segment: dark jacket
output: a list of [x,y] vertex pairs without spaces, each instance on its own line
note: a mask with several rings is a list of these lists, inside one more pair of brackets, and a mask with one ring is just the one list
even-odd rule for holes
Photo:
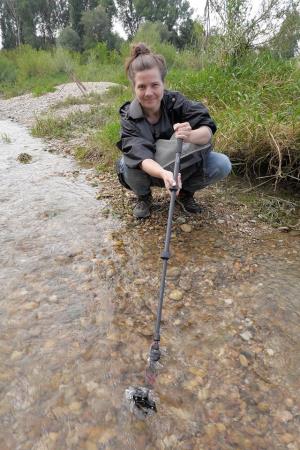
[[131,168],[137,168],[144,159],[153,159],[156,150],[155,143],[158,139],[170,139],[174,132],[173,125],[177,123],[189,122],[193,130],[203,125],[208,126],[214,134],[216,130],[216,125],[209,115],[208,111],[204,105],[198,102],[188,100],[178,92],[165,90],[162,101],[162,114],[158,123],[154,125],[150,124],[146,119],[140,104],[136,98],[131,102],[127,102],[120,108],[121,124],[121,139],[117,144],[118,148],[124,153],[125,164]]

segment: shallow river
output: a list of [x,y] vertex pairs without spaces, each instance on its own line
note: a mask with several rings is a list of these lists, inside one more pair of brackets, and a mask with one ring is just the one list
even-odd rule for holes
[[[151,218],[148,231],[138,223],[122,224],[103,213],[105,206],[95,199],[95,179],[92,172],[78,167],[72,160],[48,152],[42,141],[32,138],[25,129],[10,121],[0,121],[0,237],[1,241],[0,254],[0,450],[25,449],[147,450],[158,449],[214,450],[241,449],[283,449],[296,450],[300,448],[300,241],[298,233],[261,232],[253,233],[246,228],[223,223],[195,224],[191,233],[180,233],[181,215],[175,214],[174,235],[162,327],[162,364],[155,388],[158,404],[158,414],[143,422],[127,412],[123,399],[124,389],[130,385],[143,385],[143,375],[153,330],[161,265],[159,258],[165,231]],[[32,154],[32,162],[23,165],[16,159],[21,152]]]

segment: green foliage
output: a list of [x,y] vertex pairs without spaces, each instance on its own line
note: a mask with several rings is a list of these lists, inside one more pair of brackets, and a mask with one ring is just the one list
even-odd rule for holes
[[2,33],[2,43],[4,48],[14,48],[24,44],[28,44],[37,48],[46,48],[54,44],[54,36],[59,29],[66,26],[68,18],[68,5],[66,0],[4,0],[0,2],[0,25]]
[[240,60],[240,65],[223,68],[211,66],[199,71],[188,71],[174,70],[169,75],[169,86],[183,92],[190,98],[204,101],[218,125],[221,132],[216,134],[216,147],[228,154],[236,161],[238,172],[259,175],[268,175],[271,181],[276,181],[299,178],[300,157],[299,84],[299,76],[296,63],[292,61],[276,60],[269,52]]
[[147,21],[142,23],[139,28],[135,36],[134,41],[137,42],[147,42],[151,46],[162,42],[166,42],[170,40],[171,34],[168,29],[166,25],[161,22],[151,22]]
[[16,79],[17,73],[17,69],[13,63],[13,62],[8,59],[5,55],[0,55],[0,83],[4,82],[11,83],[15,81]]
[[83,147],[77,147],[75,150],[75,158],[80,161],[82,161],[86,158],[88,151],[88,149]]
[[80,50],[81,43],[80,42],[80,38],[77,32],[74,30],[69,26],[65,28],[64,28],[59,35],[57,42],[59,46],[65,49],[73,51],[77,51]]
[[108,16],[104,8],[100,5],[95,8],[95,9],[82,12],[81,23],[83,25],[84,33],[84,48],[90,48],[94,46],[98,42],[103,41],[107,41],[109,37],[110,33],[111,24]]
[[53,60],[47,51],[41,50],[35,50],[29,46],[25,45],[20,49],[20,53],[17,56],[17,64],[20,70],[20,75],[25,78],[28,78],[36,76],[45,76],[53,73],[56,71],[55,64]]
[[115,0],[118,7],[118,17],[130,39],[134,38],[140,27],[144,22],[150,22],[155,23],[159,22],[164,25],[170,34],[170,38],[176,45],[180,33],[180,29],[184,23],[191,19],[192,11],[189,2],[186,0],[153,0],[150,2],[147,0]]
[[295,9],[289,12],[281,25],[279,32],[275,36],[271,42],[270,46],[276,55],[282,58],[290,58],[294,57],[296,53],[299,48],[300,32],[300,13]]

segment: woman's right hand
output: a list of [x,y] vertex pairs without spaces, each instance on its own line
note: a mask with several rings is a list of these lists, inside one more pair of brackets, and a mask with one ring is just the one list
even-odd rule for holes
[[[170,190],[171,188],[176,186],[176,183],[174,179],[173,174],[171,171],[164,170],[162,174],[162,178],[164,182],[166,188],[169,193],[171,192]],[[181,174],[178,174],[178,189],[176,193],[177,196],[182,186],[181,179]]]

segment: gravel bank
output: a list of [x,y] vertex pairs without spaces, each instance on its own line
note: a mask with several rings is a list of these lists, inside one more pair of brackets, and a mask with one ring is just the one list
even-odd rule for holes
[[[51,107],[69,97],[82,97],[83,94],[76,83],[68,83],[57,86],[55,92],[50,93],[37,97],[30,93],[8,99],[0,99],[0,115],[1,119],[9,119],[14,120],[24,125],[29,126],[33,125],[37,116],[47,111]],[[87,93],[95,92],[98,93],[102,93],[111,86],[115,85],[114,83],[106,82],[85,82],[84,86],[86,89]],[[69,112],[82,109],[82,105],[72,105],[68,108]]]

